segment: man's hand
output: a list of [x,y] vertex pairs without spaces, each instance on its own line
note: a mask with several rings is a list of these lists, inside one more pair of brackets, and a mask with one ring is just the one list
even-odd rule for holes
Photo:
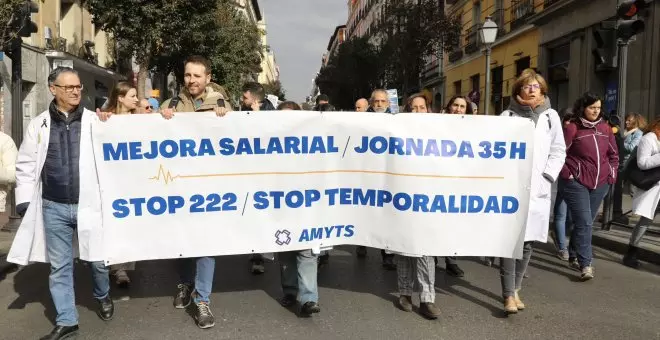
[[161,115],[164,119],[169,120],[174,116],[174,110],[170,108],[166,108],[161,111]]
[[226,107],[216,107],[215,111],[216,115],[216,116],[220,117],[224,117],[229,111]]
[[260,111],[260,107],[259,102],[255,100],[251,106],[251,110],[254,111]]
[[96,111],[96,113],[99,119],[104,122],[108,120],[113,114],[112,112],[101,112],[101,110],[97,108]]

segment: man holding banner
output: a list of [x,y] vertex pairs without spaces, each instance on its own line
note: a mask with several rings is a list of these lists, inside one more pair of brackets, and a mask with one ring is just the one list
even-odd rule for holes
[[76,251],[73,240],[77,230],[78,246],[81,259],[90,262],[94,286],[93,292],[98,305],[97,315],[105,322],[113,318],[114,306],[110,296],[109,270],[102,261],[102,233],[99,229],[100,213],[100,192],[93,165],[80,160],[93,161],[91,138],[91,124],[97,115],[79,105],[83,87],[77,72],[73,68],[59,67],[52,71],[48,78],[49,88],[55,98],[48,109],[30,122],[20,149],[16,165],[17,175],[16,200],[18,213],[24,216],[7,260],[22,265],[35,262],[50,262],[49,288],[57,312],[56,327],[41,340],[53,340],[66,338],[78,332],[78,316],[75,301],[73,270]]
[[[184,80],[185,88],[177,97],[165,101],[162,106],[164,109],[162,115],[167,119],[172,118],[174,111],[185,112],[196,112],[215,111],[217,115],[223,115],[231,108],[222,94],[220,86],[211,82],[211,64],[206,58],[199,56],[191,56],[184,62]],[[196,305],[193,316],[198,326],[203,329],[212,328],[215,324],[214,317],[209,307],[215,268],[215,257],[200,257],[189,259],[179,259],[179,268],[180,282],[177,286],[178,290],[173,303],[176,309],[184,309],[190,305],[191,301]]]

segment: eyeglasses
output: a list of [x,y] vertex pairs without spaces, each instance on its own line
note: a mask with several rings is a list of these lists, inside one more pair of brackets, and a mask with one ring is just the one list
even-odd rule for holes
[[533,84],[529,85],[525,85],[521,88],[525,91],[528,91],[534,89],[532,90],[536,90],[540,89],[540,84]]
[[85,87],[81,84],[82,85],[67,85],[63,86],[61,85],[53,84],[53,86],[61,88],[63,88],[66,93],[70,93],[74,92],[74,90],[82,91],[84,88]]
[[150,110],[154,108],[151,106],[147,106],[143,109],[148,110]]

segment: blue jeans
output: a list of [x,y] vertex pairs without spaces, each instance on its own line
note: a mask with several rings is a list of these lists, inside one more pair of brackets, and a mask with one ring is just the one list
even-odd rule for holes
[[[51,269],[49,277],[49,288],[57,312],[56,324],[62,326],[72,326],[78,324],[78,315],[75,302],[73,271],[74,264],[73,257],[73,237],[77,227],[77,204],[64,204],[43,200],[43,213],[46,248],[50,263]],[[110,288],[109,275],[109,268],[101,262],[90,262],[93,281],[93,296],[97,299],[102,299],[108,297]]]
[[554,207],[554,214],[553,223],[555,235],[557,246],[559,250],[567,250],[567,242],[566,238],[567,234],[567,227],[570,227],[572,223],[571,217],[565,200],[561,192],[558,191]]
[[592,249],[592,232],[593,224],[601,204],[609,189],[609,184],[606,183],[599,186],[595,189],[589,189],[578,182],[574,180],[560,180],[559,189],[563,196],[566,202],[573,221],[573,230],[571,236],[569,248],[569,256],[572,260],[576,257],[581,268],[592,265],[593,258]]
[[187,258],[179,260],[179,267],[180,283],[181,283],[194,287],[196,294],[193,294],[193,302],[197,304],[201,302],[210,303],[210,295],[212,291],[215,265],[215,258],[211,257],[202,257],[198,258]]
[[282,289],[285,295],[290,295],[297,296],[299,301],[303,304],[309,302],[314,302],[318,303],[318,294],[317,275],[318,265],[317,261],[318,255],[313,254],[311,250],[303,250],[301,251],[294,251],[278,253],[278,259],[280,263]]

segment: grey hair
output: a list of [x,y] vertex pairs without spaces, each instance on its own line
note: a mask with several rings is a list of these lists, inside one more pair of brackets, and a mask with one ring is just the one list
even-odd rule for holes
[[371,102],[374,98],[376,93],[382,93],[386,95],[384,96],[388,96],[389,95],[387,91],[388,90],[382,89],[374,89],[372,93],[370,99]]
[[70,67],[60,66],[51,71],[48,77],[48,86],[52,86],[60,75],[66,73],[70,73],[74,74],[79,77],[79,75],[77,71]]

